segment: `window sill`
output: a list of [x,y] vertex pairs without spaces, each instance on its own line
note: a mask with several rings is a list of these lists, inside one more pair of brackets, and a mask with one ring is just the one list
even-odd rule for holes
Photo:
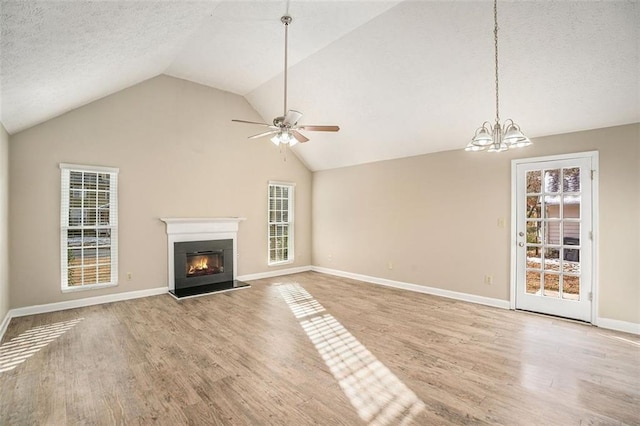
[[293,258],[292,260],[283,261],[279,262],[268,263],[268,267],[274,267],[286,265],[289,265],[294,263],[294,262]]
[[103,284],[89,285],[73,287],[66,287],[61,289],[62,293],[68,293],[80,291],[94,290],[112,287],[115,287],[119,284],[115,283],[110,283],[106,284]]

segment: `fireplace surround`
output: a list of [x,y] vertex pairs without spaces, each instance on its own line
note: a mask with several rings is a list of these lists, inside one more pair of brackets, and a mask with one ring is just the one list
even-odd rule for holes
[[193,296],[217,291],[232,290],[250,286],[237,280],[237,233],[239,225],[245,218],[224,217],[226,218],[160,218],[165,223],[168,240],[168,291],[177,298]]

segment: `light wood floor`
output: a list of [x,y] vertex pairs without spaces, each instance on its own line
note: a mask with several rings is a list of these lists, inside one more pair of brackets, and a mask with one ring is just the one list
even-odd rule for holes
[[[489,424],[525,425],[640,424],[640,344],[639,337],[547,317],[486,307],[308,272],[284,277],[253,281],[252,288],[180,301],[166,295],[12,319],[2,344],[36,327],[80,319],[12,370],[0,373],[0,424],[236,424],[240,425],[369,424]],[[328,324],[329,335],[317,328],[319,323]]]

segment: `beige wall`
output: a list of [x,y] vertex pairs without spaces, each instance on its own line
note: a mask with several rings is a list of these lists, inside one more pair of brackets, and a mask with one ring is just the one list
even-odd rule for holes
[[[505,300],[509,299],[510,245],[510,177],[512,159],[585,151],[598,150],[600,157],[600,209],[599,316],[616,320],[640,323],[640,150],[640,124],[538,138],[532,147],[500,154],[470,153],[459,150],[318,172],[314,173],[312,210],[313,232],[313,265],[349,272]],[[494,284],[484,284],[484,275],[494,275]],[[498,227],[499,218],[505,218],[505,228]]]
[[[310,265],[310,230],[311,173],[290,152],[285,162],[277,147],[266,139],[247,140],[248,135],[262,131],[259,127],[232,123],[231,118],[262,120],[242,97],[167,76],[159,76],[17,134],[11,136],[10,216],[11,230],[11,307],[15,308],[107,294],[155,288],[167,285],[167,237],[160,217],[206,217],[239,216],[248,218],[240,226],[238,238],[238,275],[272,271],[267,265],[267,228],[266,224],[267,184],[269,180],[296,182],[296,262],[288,267]],[[60,287],[59,234],[60,188],[59,162],[119,167],[119,287],[62,294]],[[132,280],[126,280],[127,272],[132,272]]]
[[9,169],[9,137],[4,127],[0,123],[0,322],[1,324],[9,309],[9,237],[8,233],[9,229]]

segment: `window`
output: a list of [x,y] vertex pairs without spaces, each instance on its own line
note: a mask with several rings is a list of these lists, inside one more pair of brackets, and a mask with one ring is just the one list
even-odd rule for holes
[[294,214],[294,191],[295,185],[290,183],[269,182],[269,189],[268,216],[268,238],[269,242],[268,253],[268,265],[274,265],[288,263],[292,263],[294,259],[294,253],[293,244],[294,238],[293,234]]
[[118,223],[117,206],[117,183],[118,169],[113,168],[60,164],[61,174],[61,286],[63,291],[104,287],[117,285],[118,270],[117,265],[117,227]]

